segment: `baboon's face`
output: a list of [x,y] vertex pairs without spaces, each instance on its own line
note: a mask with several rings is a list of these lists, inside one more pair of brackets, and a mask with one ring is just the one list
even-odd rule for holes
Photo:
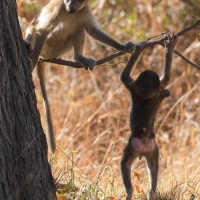
[[64,2],[66,9],[69,13],[75,13],[82,9],[83,7],[87,5],[89,0],[64,0]]

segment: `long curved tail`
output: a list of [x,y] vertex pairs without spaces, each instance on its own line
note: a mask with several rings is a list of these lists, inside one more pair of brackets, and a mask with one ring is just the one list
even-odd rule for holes
[[51,114],[51,112],[47,96],[45,82],[44,69],[45,67],[43,62],[39,61],[38,60],[37,67],[37,73],[39,78],[40,84],[43,100],[44,106],[46,117],[46,127],[47,135],[46,133],[48,145],[49,146],[52,153],[54,153],[56,149],[56,146],[54,133],[52,121]]

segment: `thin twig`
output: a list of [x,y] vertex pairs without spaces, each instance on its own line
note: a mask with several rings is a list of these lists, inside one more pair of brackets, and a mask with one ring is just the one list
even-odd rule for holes
[[[54,63],[56,64],[68,66],[75,68],[83,68],[83,67],[80,63],[71,61],[67,61],[62,59],[41,59],[41,61],[46,62]],[[113,59],[123,55],[127,53],[124,52],[117,52],[113,54],[102,59],[96,61],[96,65],[101,65],[106,62],[113,60]],[[176,33],[175,35],[179,37],[192,30],[200,26],[200,21],[199,19],[195,17],[197,19],[198,19],[193,25],[189,26],[182,30]],[[160,45],[164,47],[164,41],[167,40],[167,36],[165,36],[161,38],[161,39],[149,42],[146,43],[143,48],[145,49],[151,46]],[[192,62],[188,59],[184,57],[181,53],[176,50],[174,50],[174,53],[181,57],[183,60],[192,66],[199,70],[200,70],[200,66]],[[158,35],[154,36],[157,37]],[[160,35],[164,33],[159,34]],[[151,39],[155,37],[150,38]],[[147,42],[149,40],[148,38]]]
[[188,59],[182,55],[182,54],[175,50],[174,49],[174,53],[175,53],[180,57],[187,63],[199,70],[200,70],[200,66],[192,62]]
[[161,35],[167,34],[168,32],[169,31],[164,31],[166,32],[163,32],[154,36],[147,39],[147,41],[148,41]]
[[193,15],[189,15],[191,16],[197,20],[200,20],[200,18],[197,17]]

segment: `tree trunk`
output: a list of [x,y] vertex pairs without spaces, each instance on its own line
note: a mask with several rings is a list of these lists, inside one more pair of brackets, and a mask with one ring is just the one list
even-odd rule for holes
[[28,58],[28,54],[25,43],[24,43],[19,25],[15,0],[0,0],[0,200],[35,200],[56,199],[55,192],[55,187],[49,164],[47,158],[47,145],[45,136],[42,128],[35,95],[31,72],[30,62]]

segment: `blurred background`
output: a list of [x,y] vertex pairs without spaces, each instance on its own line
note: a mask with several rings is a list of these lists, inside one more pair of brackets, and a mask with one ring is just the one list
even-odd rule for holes
[[[53,173],[58,185],[63,184],[58,191],[58,198],[69,199],[102,199],[116,200],[125,198],[125,193],[122,183],[119,165],[123,151],[130,133],[129,122],[130,96],[120,81],[120,75],[130,55],[127,54],[97,67],[92,72],[81,69],[74,69],[70,67],[46,63],[46,85],[52,113],[57,145],[56,155],[50,157]],[[157,114],[155,123],[156,139],[160,149],[158,190],[160,194],[160,199],[189,199],[193,193],[196,199],[200,199],[200,109],[200,71],[188,64],[179,57],[174,55],[171,81],[167,88],[171,91],[171,96],[163,101]],[[92,13],[99,22],[101,28],[114,38],[123,43],[129,40],[135,43],[147,39],[165,31],[175,33],[192,24],[196,21],[191,15],[200,18],[200,0],[173,0],[169,1],[153,0],[91,0]],[[164,58],[164,47],[156,46],[146,49],[137,65],[133,75],[134,78],[142,71],[146,69],[153,69],[161,75]],[[200,42],[197,36],[200,32],[200,27],[180,37],[176,49],[194,63],[200,65]],[[134,187],[134,198],[143,200],[148,190],[148,176],[144,159],[135,161],[132,171],[132,179]],[[44,0],[17,0],[20,25],[23,33],[32,19],[48,1]],[[106,47],[87,37],[87,44],[85,50],[85,54],[96,59],[100,59],[115,52],[111,47]],[[41,114],[42,123],[45,131],[45,119],[41,95],[35,70],[33,76],[38,103],[38,108]],[[70,60],[73,54],[69,53],[64,59]]]

